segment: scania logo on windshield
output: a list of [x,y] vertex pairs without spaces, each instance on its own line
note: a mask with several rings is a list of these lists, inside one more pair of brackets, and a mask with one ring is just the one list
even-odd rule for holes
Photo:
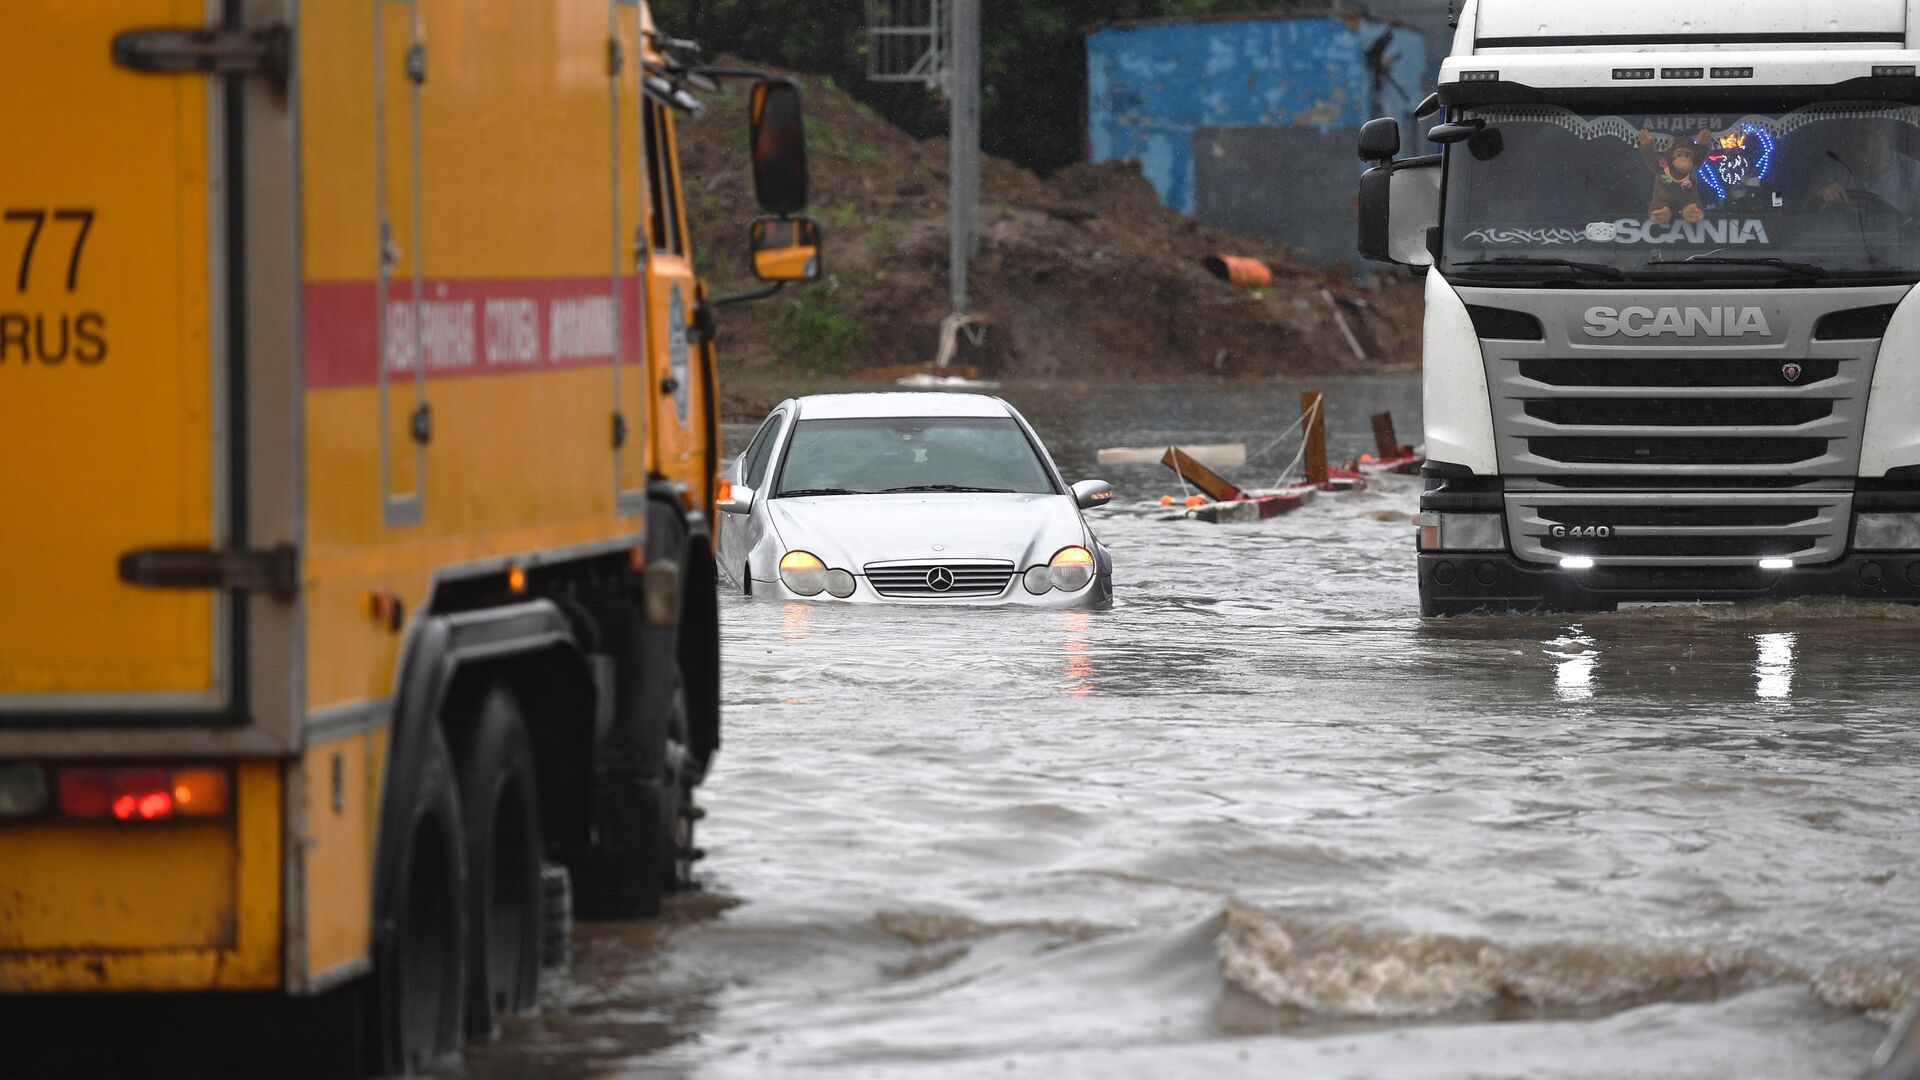
[[1640,338],[1671,335],[1682,337],[1741,337],[1752,335],[1770,336],[1772,332],[1763,310],[1755,307],[1669,308],[1655,309],[1637,306],[1620,309],[1608,307],[1592,307],[1586,313],[1585,334],[1598,338],[1621,336]]

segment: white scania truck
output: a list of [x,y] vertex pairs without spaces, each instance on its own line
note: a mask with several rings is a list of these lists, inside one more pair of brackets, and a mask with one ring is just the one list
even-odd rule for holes
[[1437,91],[1421,109],[1417,156],[1403,157],[1398,123],[1376,119],[1362,131],[1360,252],[1370,259],[1426,268],[1425,367],[1426,484],[1419,522],[1419,591],[1424,615],[1519,609],[1609,610],[1623,603],[1831,595],[1920,602],[1920,221],[1920,0],[1612,0],[1606,3],[1465,0]]

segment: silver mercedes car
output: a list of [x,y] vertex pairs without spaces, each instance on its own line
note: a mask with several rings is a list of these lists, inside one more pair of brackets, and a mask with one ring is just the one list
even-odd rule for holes
[[1112,558],[1085,522],[1082,511],[1107,505],[1113,496],[1109,484],[1092,479],[1067,487],[1035,432],[1015,408],[995,397],[940,393],[872,393],[811,396],[788,400],[775,408],[731,470],[731,489],[722,493],[719,549],[725,575],[749,595],[787,599],[1087,608],[1111,603]]

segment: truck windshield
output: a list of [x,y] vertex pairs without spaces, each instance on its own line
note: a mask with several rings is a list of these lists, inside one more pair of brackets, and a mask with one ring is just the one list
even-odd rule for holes
[[1886,103],[1823,103],[1785,112],[1636,114],[1579,113],[1555,106],[1504,106],[1464,111],[1458,119],[1481,130],[1449,149],[1442,269],[1451,280],[1603,285],[1624,280],[1693,284],[1703,280],[1845,284],[1920,277],[1920,108]]
[[1057,493],[1048,473],[1020,426],[1011,418],[868,418],[800,421],[790,442],[775,495],[788,497],[935,492]]

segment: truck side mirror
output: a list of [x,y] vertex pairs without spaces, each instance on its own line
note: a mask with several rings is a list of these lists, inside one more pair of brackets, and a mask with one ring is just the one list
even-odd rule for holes
[[1361,129],[1358,148],[1360,160],[1371,163],[1386,163],[1398,156],[1401,148],[1401,133],[1397,118],[1383,117],[1368,121]]
[[750,139],[756,196],[761,206],[770,214],[785,217],[804,211],[809,199],[809,176],[800,86],[787,79],[767,79],[755,83],[750,98]]
[[1427,243],[1428,231],[1439,223],[1441,165],[1443,158],[1436,155],[1378,165],[1364,173],[1360,181],[1358,253],[1369,260],[1418,267],[1431,266],[1435,258]]
[[819,223],[810,217],[762,217],[753,222],[751,228],[751,247],[754,273],[761,281],[782,283],[812,281],[822,276],[822,237]]

